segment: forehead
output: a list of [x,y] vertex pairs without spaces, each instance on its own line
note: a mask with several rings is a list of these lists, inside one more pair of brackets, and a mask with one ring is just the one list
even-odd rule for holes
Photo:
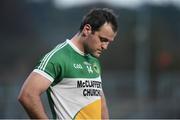
[[99,31],[97,31],[100,36],[108,39],[108,40],[113,41],[113,40],[116,35],[116,31],[115,33],[112,29],[112,27],[110,23],[106,23],[100,27]]

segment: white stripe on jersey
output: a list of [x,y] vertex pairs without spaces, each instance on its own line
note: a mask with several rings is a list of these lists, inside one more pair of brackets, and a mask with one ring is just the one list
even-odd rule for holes
[[67,45],[67,42],[65,42],[57,46],[51,51],[47,54],[45,56],[42,60],[42,61],[39,66],[38,69],[45,71],[44,70],[48,62],[53,55],[59,50],[63,48],[63,47]]
[[49,81],[53,82],[54,80],[54,78],[53,78],[45,72],[41,70],[37,69],[34,69],[33,72],[35,72],[43,76],[49,80]]
[[42,69],[46,60],[54,50],[63,45],[61,44],[59,45],[57,45],[53,50],[46,54],[42,60],[42,61],[39,66],[38,69]]

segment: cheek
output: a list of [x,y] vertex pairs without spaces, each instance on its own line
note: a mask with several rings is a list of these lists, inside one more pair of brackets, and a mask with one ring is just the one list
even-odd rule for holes
[[95,49],[100,46],[98,42],[93,40],[91,43],[91,47],[94,49]]
[[94,38],[93,40],[92,38],[92,44],[95,46],[99,46],[101,43],[99,39],[98,38]]
[[98,49],[96,48],[100,47],[101,43],[99,39],[93,36],[89,37],[88,41],[88,45],[90,48],[91,49]]

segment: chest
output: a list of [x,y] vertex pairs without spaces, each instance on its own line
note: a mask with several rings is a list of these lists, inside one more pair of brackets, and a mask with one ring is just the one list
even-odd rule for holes
[[74,57],[67,60],[65,66],[65,77],[70,78],[95,78],[99,76],[100,76],[100,68],[97,62],[97,61],[94,60],[90,58],[78,57],[79,56],[75,57]]

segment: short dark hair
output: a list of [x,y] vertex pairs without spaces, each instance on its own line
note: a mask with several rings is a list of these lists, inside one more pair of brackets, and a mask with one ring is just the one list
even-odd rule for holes
[[106,22],[111,24],[112,26],[113,31],[116,32],[118,28],[117,19],[116,21],[117,16],[116,15],[113,11],[112,9],[106,8],[95,8],[91,10],[89,10],[91,11],[87,13],[83,18],[82,23],[81,21],[80,32],[81,32],[86,24],[87,24],[91,25],[92,29],[93,32],[98,31],[101,26],[105,23],[106,23]]

